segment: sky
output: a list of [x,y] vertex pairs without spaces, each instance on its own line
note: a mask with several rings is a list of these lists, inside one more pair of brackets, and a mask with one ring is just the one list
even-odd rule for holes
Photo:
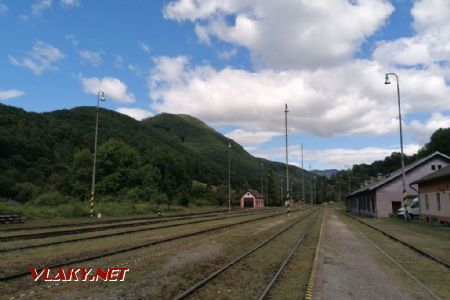
[[399,151],[399,127],[396,80],[392,75],[390,85],[384,85],[385,73],[395,73],[399,77],[405,154],[413,154],[428,141],[435,129],[450,127],[450,0],[315,0],[219,0],[129,1],[107,0],[46,0],[0,1],[0,102],[30,111],[41,112],[96,105],[98,91],[104,91],[107,99],[101,105],[140,120],[162,112],[189,114],[196,117],[245,147],[251,154],[273,160],[284,161],[284,108],[288,104],[289,162],[301,166],[301,147],[303,143],[305,169],[345,168],[350,165],[382,159],[394,151]]

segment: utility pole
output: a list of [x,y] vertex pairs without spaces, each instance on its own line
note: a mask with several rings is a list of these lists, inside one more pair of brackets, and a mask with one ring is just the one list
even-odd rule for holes
[[350,167],[348,164],[348,194],[352,193],[351,192],[351,187],[350,176],[351,170],[350,172]]
[[[263,177],[264,171],[264,165],[262,161],[261,164],[261,193],[263,197],[264,198],[265,198],[264,195],[264,186],[263,179],[264,175]],[[268,206],[268,204],[265,205]]]
[[302,202],[305,203],[305,198],[304,175],[304,167],[303,162],[304,164],[303,157],[303,144],[301,144],[301,152],[302,166],[301,164],[302,172],[301,177],[302,183],[301,181],[302,187]]
[[283,178],[281,178],[281,185],[280,183],[281,191],[281,206],[283,206]]
[[285,139],[286,157],[286,198],[289,203],[291,198],[290,191],[289,173],[288,156],[288,138],[287,125],[287,121],[288,107],[286,103],[285,105]]
[[231,212],[231,161],[230,157],[231,147],[231,143],[229,143],[228,148],[228,212]]
[[313,185],[311,171],[311,164],[309,164],[310,178],[310,203],[313,204]]
[[96,177],[96,162],[97,148],[98,132],[99,110],[99,105],[100,101],[105,101],[105,95],[103,91],[99,91],[97,95],[97,102],[96,119],[95,136],[94,147],[93,168],[92,178],[91,189],[90,210],[90,215],[91,219],[94,215],[94,211],[95,193],[96,181],[95,183]]
[[340,181],[340,177],[338,172],[337,176],[338,192],[338,203],[341,203],[341,192]]

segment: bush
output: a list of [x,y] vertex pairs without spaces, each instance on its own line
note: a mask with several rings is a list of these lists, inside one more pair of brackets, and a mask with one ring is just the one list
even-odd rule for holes
[[39,205],[45,205],[50,206],[62,204],[66,202],[66,200],[64,196],[58,192],[56,191],[50,191],[52,192],[47,192],[38,196],[33,202],[34,204]]
[[18,201],[23,203],[32,200],[32,199],[38,192],[38,188],[37,186],[33,184],[28,182],[23,182],[25,183],[16,183],[14,186],[13,190],[15,191],[16,195],[15,199]]

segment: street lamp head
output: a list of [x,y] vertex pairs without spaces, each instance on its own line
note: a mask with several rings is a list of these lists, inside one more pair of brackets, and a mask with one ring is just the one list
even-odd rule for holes
[[387,73],[385,76],[385,84],[390,84],[389,77]]
[[105,93],[103,91],[99,91],[98,93],[98,97],[100,101],[106,101],[105,97]]

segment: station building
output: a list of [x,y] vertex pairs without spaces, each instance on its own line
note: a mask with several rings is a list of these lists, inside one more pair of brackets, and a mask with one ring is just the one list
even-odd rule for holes
[[450,222],[450,165],[449,165],[418,180],[413,183],[418,184],[420,207],[420,219],[429,222],[437,222],[449,224]]
[[250,189],[240,198],[240,207],[243,208],[263,208],[264,206],[264,199],[262,195],[258,191]]
[[[402,170],[400,169],[385,177],[381,177],[369,183],[357,190],[353,192],[346,197],[346,206],[347,210],[355,213],[379,217],[387,217],[391,214],[395,214],[402,205],[403,194],[402,179]],[[437,151],[409,165],[405,166],[406,188],[408,199],[412,199],[418,196],[416,181],[423,177],[443,168],[450,164],[450,157]]]

